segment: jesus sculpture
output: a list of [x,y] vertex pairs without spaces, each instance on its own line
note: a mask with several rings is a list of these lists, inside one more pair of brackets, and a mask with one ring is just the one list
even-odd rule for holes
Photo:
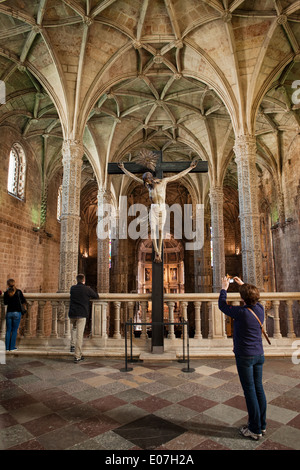
[[145,172],[142,177],[142,179],[127,170],[122,162],[118,164],[124,173],[139,183],[143,184],[148,189],[151,206],[149,217],[151,229],[151,237],[153,244],[155,253],[155,257],[154,261],[157,263],[162,263],[162,249],[164,230],[167,212],[166,205],[166,188],[168,183],[176,181],[186,175],[197,166],[197,161],[193,160],[190,166],[176,175],[159,179],[160,178],[155,178],[151,172]]

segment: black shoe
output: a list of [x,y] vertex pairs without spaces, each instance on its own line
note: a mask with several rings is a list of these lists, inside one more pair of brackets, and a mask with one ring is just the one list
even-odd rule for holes
[[78,363],[84,360],[84,358],[82,355],[81,358],[74,358],[74,363]]
[[75,346],[71,346],[70,349],[70,351],[71,353],[75,351]]

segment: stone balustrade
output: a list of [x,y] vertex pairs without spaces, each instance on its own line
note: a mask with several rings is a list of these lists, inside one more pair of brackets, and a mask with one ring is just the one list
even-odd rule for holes
[[[71,330],[68,316],[69,294],[47,293],[25,293],[28,304],[28,312],[23,319],[20,327],[18,351],[37,354],[65,354],[69,352]],[[91,317],[84,340],[84,352],[90,355],[125,356],[124,323],[133,320],[138,305],[141,316],[141,322],[146,323],[147,306],[152,294],[125,294],[99,293],[99,300],[92,301],[91,310]],[[212,293],[190,294],[165,294],[165,303],[168,313],[168,322],[174,323],[174,307],[179,304],[181,318],[193,322],[193,334],[189,342],[191,357],[232,355],[232,338],[227,336],[226,317],[218,308],[218,294]],[[300,315],[299,310],[300,293],[284,292],[286,293],[262,293],[260,302],[264,305],[266,312],[265,327],[271,339],[271,346],[264,341],[266,355],[293,355],[293,345],[299,337]],[[137,337],[127,329],[132,340],[131,347],[135,356],[151,351],[151,338],[148,337],[146,325],[141,325],[141,335]],[[170,324],[164,343],[164,351],[182,355],[182,334],[175,334],[175,325]],[[3,342],[5,336],[5,308],[2,295],[0,299],[1,313],[1,323],[0,338]],[[238,306],[241,300],[239,294],[228,293],[228,302]]]

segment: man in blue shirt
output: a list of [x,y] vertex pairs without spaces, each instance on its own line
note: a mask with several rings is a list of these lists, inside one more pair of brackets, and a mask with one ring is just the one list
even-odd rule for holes
[[262,372],[264,360],[264,352],[262,342],[262,331],[260,321],[262,325],[264,321],[264,308],[259,302],[259,291],[256,286],[244,283],[237,277],[234,278],[235,282],[239,285],[239,289],[244,305],[238,306],[232,306],[227,304],[227,290],[230,282],[226,276],[222,281],[222,287],[219,298],[219,309],[225,314],[234,319],[233,332],[234,351],[238,373],[245,397],[249,418],[247,426],[243,426],[240,431],[243,436],[258,440],[266,431],[266,412],[267,404],[262,382]]

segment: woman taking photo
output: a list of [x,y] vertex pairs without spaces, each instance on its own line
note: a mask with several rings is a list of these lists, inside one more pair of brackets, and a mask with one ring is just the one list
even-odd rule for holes
[[21,290],[16,288],[14,279],[8,279],[7,284],[8,288],[4,293],[4,304],[7,305],[6,318],[6,332],[5,341],[6,351],[12,351],[16,350],[16,341],[18,330],[20,324],[22,313],[22,306],[26,305],[26,301],[23,294]]
[[240,295],[244,302],[244,306],[232,306],[227,304],[227,290],[229,285],[229,281],[226,276],[222,281],[222,287],[219,298],[219,309],[225,314],[234,319],[234,329],[233,333],[234,351],[238,373],[245,397],[249,418],[248,425],[242,427],[240,431],[243,436],[258,440],[266,430],[266,412],[267,404],[262,382],[262,374],[264,359],[264,352],[262,342],[262,330],[261,326],[264,321],[264,308],[259,302],[260,293],[256,286],[244,283],[237,276],[233,279],[239,286]]

